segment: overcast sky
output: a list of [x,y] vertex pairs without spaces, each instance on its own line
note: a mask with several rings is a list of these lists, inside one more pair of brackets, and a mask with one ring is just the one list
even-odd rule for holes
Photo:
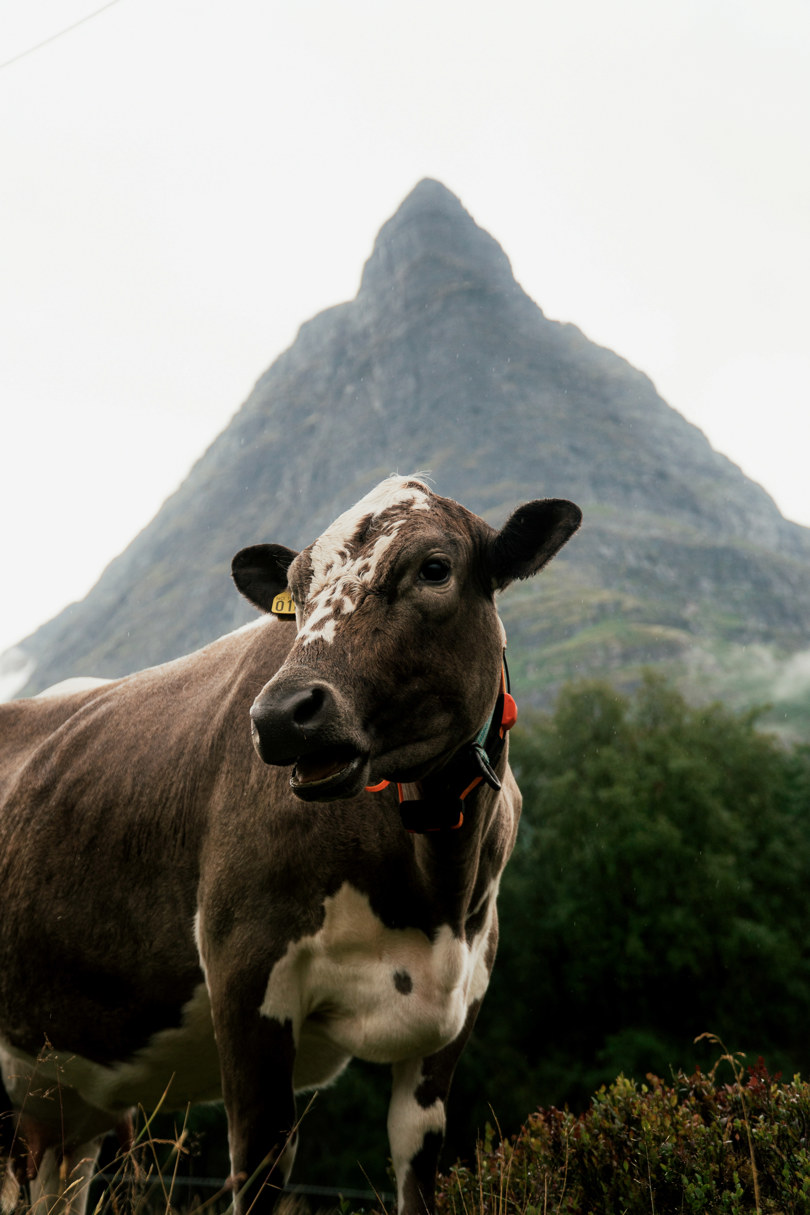
[[0,651],[86,592],[112,557],[146,524],[306,318],[354,294],[376,232],[418,180],[430,175],[444,182],[509,254],[517,278],[549,317],[571,321],[648,373],[664,397],[772,494],[787,516],[810,526],[810,304],[810,3],[793,0],[374,0],[120,0],[28,55],[22,53],[102,7],[98,0],[5,0],[0,13],[0,423]]

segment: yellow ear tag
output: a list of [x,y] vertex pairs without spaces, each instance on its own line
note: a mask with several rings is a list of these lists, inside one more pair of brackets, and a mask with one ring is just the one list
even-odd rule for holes
[[285,618],[295,618],[295,604],[292,595],[288,589],[273,598],[270,610],[272,614]]

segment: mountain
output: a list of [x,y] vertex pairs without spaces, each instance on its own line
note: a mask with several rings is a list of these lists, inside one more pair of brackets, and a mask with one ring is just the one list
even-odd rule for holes
[[613,352],[593,344],[573,325],[550,321],[515,281],[507,256],[443,185],[427,179],[416,186],[378,235],[355,299],[326,310],[302,326],[294,343],[263,375],[242,407],[152,521],[112,563],[82,603],[72,605],[5,656],[27,672],[24,695],[74,673],[116,675],[184,653],[245,622],[251,613],[229,582],[230,558],[241,546],[268,539],[299,547],[309,542],[333,517],[389,472],[428,470],[435,488],[498,523],[517,502],[538,496],[570,497],[584,509],[584,529],[541,578],[510,590],[502,602],[514,672],[524,699],[545,704],[561,681],[577,675],[610,675],[621,684],[634,681],[642,664],[660,665],[699,692],[730,691],[744,699],[764,694],[800,713],[810,702],[810,671],[805,660],[810,630],[810,531],[784,520],[773,501],[660,397],[650,379]]

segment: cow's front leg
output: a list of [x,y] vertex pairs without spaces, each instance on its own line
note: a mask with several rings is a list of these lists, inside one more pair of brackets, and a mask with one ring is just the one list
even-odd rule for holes
[[260,1010],[263,992],[260,984],[237,974],[227,983],[212,983],[209,975],[213,1020],[221,1066],[223,1095],[228,1122],[232,1185],[236,1193],[237,1215],[268,1215],[290,1174],[296,1147],[296,1114],[293,1087],[295,1040],[293,1022],[265,1016]]
[[393,1084],[388,1120],[388,1133],[398,1190],[398,1215],[433,1215],[438,1164],[446,1123],[446,1102],[456,1065],[474,1025],[481,1001],[476,1001],[470,1008],[462,1032],[445,1049],[423,1059],[407,1060],[393,1065]]

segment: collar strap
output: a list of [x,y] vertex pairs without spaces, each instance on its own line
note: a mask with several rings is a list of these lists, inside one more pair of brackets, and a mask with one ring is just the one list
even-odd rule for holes
[[[402,784],[397,784],[403,826],[411,833],[423,833],[458,829],[464,823],[464,803],[484,782],[497,792],[502,786],[495,769],[503,751],[507,734],[517,721],[517,706],[509,691],[508,669],[504,655],[499,695],[492,713],[475,740],[463,746],[437,776],[421,784],[422,797],[415,799],[405,799]],[[366,789],[371,793],[385,788],[390,782],[385,781]]]

